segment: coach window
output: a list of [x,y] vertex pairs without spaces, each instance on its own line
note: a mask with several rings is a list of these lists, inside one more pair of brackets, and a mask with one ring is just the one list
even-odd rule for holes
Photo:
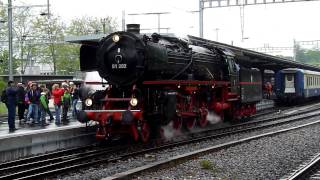
[[314,86],[314,75],[312,78],[312,86]]
[[309,86],[313,85],[312,84],[312,79],[313,78],[309,77]]
[[314,84],[314,77],[310,77],[312,78],[311,81],[311,86],[315,85]]
[[312,86],[314,86],[314,75],[312,78]]

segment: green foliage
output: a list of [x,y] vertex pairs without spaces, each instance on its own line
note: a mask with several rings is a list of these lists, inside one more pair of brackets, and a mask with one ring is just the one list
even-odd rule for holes
[[[0,115],[5,114],[7,114],[7,109],[4,103],[0,102]],[[2,92],[6,87],[7,83],[4,81],[2,80],[4,79],[0,79],[0,96]]]
[[212,161],[206,160],[205,159],[200,161],[200,166],[204,169],[208,170],[215,174],[221,172],[221,168],[220,170],[216,165],[211,162]]
[[58,73],[63,74],[72,74],[80,70],[80,63],[79,59],[80,53],[80,45],[76,44],[63,44],[57,47],[56,48],[56,52],[58,53],[57,60],[57,67]]
[[213,168],[213,167],[212,163],[208,160],[202,160],[200,161],[200,165],[203,169],[212,170]]
[[99,19],[101,18],[84,16],[80,18],[73,19],[67,29],[66,32],[68,35],[76,35],[74,36],[81,35],[86,35],[96,33],[110,33],[116,30],[117,28],[117,24],[115,20],[111,17],[107,16],[106,18]]
[[[65,36],[71,36],[86,35],[96,33],[109,33],[117,29],[117,24],[114,18],[108,16],[104,18],[91,17],[85,16],[71,20],[69,25],[64,24],[61,18],[52,14],[51,15],[49,21],[47,16],[39,16],[37,11],[34,8],[24,7],[13,9],[14,18],[13,29],[13,49],[14,55],[13,65],[14,73],[17,73],[18,69],[23,75],[27,66],[31,66],[30,62],[35,62],[37,65],[42,64],[46,64],[56,68],[51,69],[57,73],[69,74],[76,73],[79,69],[80,45],[64,42]],[[8,74],[8,50],[0,48],[0,74]],[[7,41],[8,37],[8,29],[6,24],[0,24],[0,40]],[[3,4],[7,1],[0,0],[0,20],[7,20],[7,7]]]
[[7,83],[1,79],[0,80],[0,94],[6,87]]
[[309,50],[303,49],[298,46],[296,50],[296,60],[300,62],[315,65],[320,65],[320,51],[316,49],[313,49]]
[[4,103],[0,102],[0,115],[7,114],[7,109]]
[[[8,50],[4,50],[0,51],[0,74],[9,74],[9,57],[8,59],[9,55]],[[18,68],[18,62],[16,58],[14,56],[12,60],[13,69],[13,73],[16,73],[16,69]]]

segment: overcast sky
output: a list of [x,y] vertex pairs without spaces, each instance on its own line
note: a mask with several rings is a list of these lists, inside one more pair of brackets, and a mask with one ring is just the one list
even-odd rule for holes
[[[246,47],[261,47],[265,44],[272,46],[292,46],[293,39],[300,40],[316,40],[320,39],[320,26],[319,22],[320,12],[320,1],[314,1],[310,2],[305,2],[265,5],[249,6],[245,6],[244,27],[244,36],[249,38],[241,43],[240,7],[205,9],[204,14],[204,37],[209,39],[216,40],[216,33],[215,29],[219,27],[218,36],[219,41],[230,44],[232,40],[235,45]],[[126,14],[131,13],[158,12],[170,12],[171,14],[161,16],[161,27],[167,27],[171,28],[169,32],[182,36],[189,34],[198,36],[199,18],[197,13],[194,14],[186,12],[192,10],[198,10],[199,0],[89,0],[50,0],[51,7],[51,11],[54,15],[58,15],[67,22],[76,17],[80,17],[85,15],[90,16],[102,17],[108,15],[117,18],[120,30],[121,28],[121,20],[122,10],[125,10]],[[140,23],[143,28],[157,28],[157,16],[126,16],[126,23]],[[47,0],[14,0],[13,3],[20,4],[46,4]]]

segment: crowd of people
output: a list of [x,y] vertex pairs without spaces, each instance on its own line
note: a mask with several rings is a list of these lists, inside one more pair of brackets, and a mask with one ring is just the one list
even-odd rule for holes
[[[76,105],[79,99],[79,95],[80,95],[78,87],[72,82],[63,82],[61,85],[57,84],[53,84],[51,91],[44,85],[39,85],[33,82],[28,82],[28,84],[20,83],[15,84],[13,81],[9,81],[8,86],[2,93],[1,97],[1,101],[6,104],[8,111],[8,118],[9,132],[13,132],[18,129],[15,126],[16,109],[18,109],[18,113],[19,123],[34,125],[46,126],[53,121],[54,121],[56,125],[65,124],[69,122],[67,115],[69,110],[72,109],[72,116],[76,117]],[[55,111],[55,118],[49,108],[49,99],[53,99],[53,103]],[[48,120],[46,119],[47,115],[50,116]]]

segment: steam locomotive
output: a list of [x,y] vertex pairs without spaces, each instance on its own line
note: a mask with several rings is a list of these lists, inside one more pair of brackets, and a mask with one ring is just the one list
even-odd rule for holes
[[140,34],[139,30],[140,26],[136,24],[127,25],[127,32],[120,31],[112,33],[98,42],[87,43],[82,45],[80,51],[80,65],[81,71],[98,71],[101,77],[108,81],[107,89],[96,91],[89,95],[84,101],[84,108],[79,114],[79,122],[86,122],[91,120],[99,122],[96,134],[97,139],[107,139],[119,135],[129,135],[136,141],[141,140],[146,143],[150,137],[161,135],[161,127],[168,125],[177,130],[182,128],[190,130],[197,126],[204,127],[208,124],[209,114],[215,114],[223,120],[231,120],[253,115],[256,111],[255,104],[262,99],[261,71],[256,69],[237,64],[233,52],[229,50],[196,43],[187,39],[182,39],[172,36],[167,36],[154,33],[153,35]]

